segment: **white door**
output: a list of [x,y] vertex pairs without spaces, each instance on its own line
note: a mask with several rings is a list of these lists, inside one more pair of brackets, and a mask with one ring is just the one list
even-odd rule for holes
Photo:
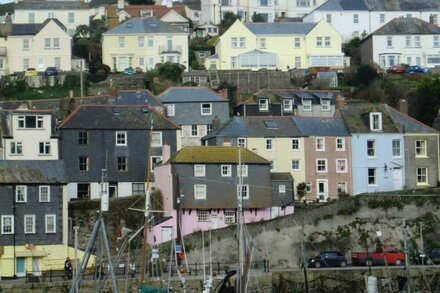
[[279,215],[279,207],[271,207],[271,219],[277,218]]
[[217,229],[218,227],[218,215],[216,214],[212,214],[211,217],[211,228],[213,229]]
[[32,260],[32,267],[33,275],[37,276],[41,276],[40,260],[41,259],[37,257],[33,257]]
[[394,169],[393,170],[393,179],[394,185],[393,183],[394,190],[401,190],[403,189],[402,182],[402,170],[400,168],[396,168]]
[[173,232],[173,231],[172,227],[162,227],[161,231],[162,233],[162,242],[166,242],[167,241],[172,240]]
[[317,196],[319,201],[322,202],[326,202],[328,198],[328,180],[326,179],[319,179],[315,182],[317,182]]

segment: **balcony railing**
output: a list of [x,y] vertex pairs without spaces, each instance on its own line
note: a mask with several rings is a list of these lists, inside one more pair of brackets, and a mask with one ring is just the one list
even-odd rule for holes
[[181,54],[182,52],[182,46],[178,45],[169,46],[163,45],[164,46],[159,46],[159,54],[173,53],[177,53]]

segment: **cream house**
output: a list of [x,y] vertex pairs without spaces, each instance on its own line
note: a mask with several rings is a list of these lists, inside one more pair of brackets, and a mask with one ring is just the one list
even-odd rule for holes
[[155,67],[156,63],[166,63],[164,62],[178,63],[184,66],[188,69],[188,33],[159,20],[144,18],[133,18],[104,33],[102,39],[102,53],[103,63],[109,65],[113,71],[122,71],[128,67],[141,67],[144,71]]
[[225,70],[238,69],[246,69],[257,70],[262,68],[287,70],[291,68],[306,68],[312,66],[329,66],[335,68],[341,68],[347,65],[341,47],[341,36],[327,23],[323,21],[316,23],[243,23],[238,20],[215,42],[216,53],[205,60],[205,68]]
[[11,32],[6,41],[8,70],[9,73],[24,71],[28,68],[35,68],[39,71],[44,71],[46,67],[56,67],[64,71],[71,71],[71,66],[72,50],[71,39],[62,23],[56,19],[48,19],[40,24],[12,24]]
[[13,23],[18,24],[35,24],[42,23],[50,18],[56,18],[66,27],[67,33],[71,36],[73,36],[78,25],[90,25],[90,18],[89,5],[83,1],[32,1],[28,0],[26,1],[19,1],[15,2],[14,19]]

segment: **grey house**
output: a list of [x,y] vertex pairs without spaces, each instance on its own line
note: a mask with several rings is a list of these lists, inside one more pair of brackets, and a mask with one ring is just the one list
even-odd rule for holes
[[215,128],[229,119],[229,101],[223,97],[205,87],[174,87],[168,89],[159,95],[158,98],[166,108],[167,117],[177,124],[181,126],[180,138],[178,149],[187,146],[196,146],[201,144],[201,138],[212,131]]
[[[147,164],[151,169],[150,181],[154,181],[154,166],[162,161],[162,147],[164,143],[170,146],[173,153],[177,148],[177,141],[176,134],[180,127],[149,106],[131,105],[88,105],[79,107],[59,125],[60,141],[60,157],[64,159],[68,167],[67,172],[69,198],[99,198],[100,184],[104,168],[106,172],[106,179],[109,184],[110,196],[126,196],[144,193],[147,179]],[[150,131],[152,127],[151,152],[151,161],[148,160],[148,153],[150,142]]]

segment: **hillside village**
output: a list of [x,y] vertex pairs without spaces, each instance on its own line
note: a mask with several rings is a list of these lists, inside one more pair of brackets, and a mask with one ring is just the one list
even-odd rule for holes
[[[98,217],[95,211],[110,198],[110,207],[120,204],[117,213],[104,213],[111,226],[110,246],[115,258],[122,241],[130,236],[144,237],[149,246],[184,246],[183,238],[195,248],[201,231],[218,231],[214,255],[235,262],[233,229],[243,222],[252,225],[267,225],[271,231],[255,227],[255,242],[262,246],[254,257],[293,268],[299,265],[299,233],[308,235],[307,243],[318,243],[313,251],[356,249],[375,245],[372,234],[367,237],[359,228],[359,218],[369,232],[381,229],[394,236],[383,239],[400,245],[402,233],[393,231],[405,213],[413,226],[429,220],[428,249],[438,247],[437,187],[440,181],[440,98],[438,94],[440,62],[440,1],[318,0],[277,1],[267,0],[189,0],[164,2],[109,0],[18,0],[8,5],[0,23],[0,279],[23,279],[65,269],[66,258],[79,261],[86,250],[86,241]],[[329,211],[333,203],[335,212],[298,225],[289,228],[288,220],[317,214],[312,210]],[[424,198],[425,202],[401,207],[394,197],[407,194]],[[145,226],[145,233],[134,234],[142,223],[145,206],[154,215]],[[267,239],[280,238],[273,251],[268,251]],[[199,247],[187,256],[202,262]],[[74,249],[77,228],[81,236],[79,250]],[[391,197],[392,206],[370,212],[388,201]],[[338,226],[333,228],[326,220],[334,219]],[[280,255],[293,247],[292,256]],[[187,255],[176,252],[182,262]],[[87,268],[96,268],[97,264],[89,262]],[[390,224],[377,220],[390,218]],[[141,250],[140,240],[134,249]]]

